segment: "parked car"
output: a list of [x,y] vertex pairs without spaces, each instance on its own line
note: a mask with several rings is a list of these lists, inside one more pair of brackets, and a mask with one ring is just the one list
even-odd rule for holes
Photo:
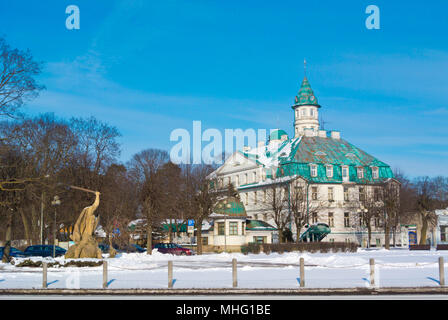
[[[25,249],[24,254],[27,256],[35,256],[48,257],[52,257],[53,255],[53,250],[54,246],[52,245],[32,245],[34,246],[30,246]],[[65,255],[66,251],[65,249],[58,246],[55,246],[55,255],[56,257]]]
[[[9,253],[11,257],[20,257],[18,258],[26,257],[25,253],[22,251],[16,248],[12,247],[10,247],[10,253]],[[0,247],[0,260],[3,256],[4,250],[4,247]]]
[[121,251],[129,253],[130,252],[136,252],[141,253],[146,252],[146,248],[144,248],[136,244],[131,244],[127,245],[119,247]]
[[154,245],[153,244],[153,249],[157,249],[159,253],[165,253],[177,255],[193,255],[194,251],[190,249],[181,247],[180,245],[173,243],[159,243]]
[[[121,253],[126,252],[124,253],[136,252],[143,253],[141,252],[146,252],[146,249],[136,244],[134,244],[119,246],[117,244],[113,244],[113,248],[118,252],[116,253]],[[103,253],[108,253],[109,251],[109,244],[102,243],[98,245],[100,249],[101,249]]]

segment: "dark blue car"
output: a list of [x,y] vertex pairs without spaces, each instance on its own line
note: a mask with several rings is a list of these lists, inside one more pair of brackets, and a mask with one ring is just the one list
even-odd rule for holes
[[[52,245],[32,245],[34,246],[30,246],[25,249],[24,254],[29,257],[30,256],[53,257],[53,250],[54,246]],[[65,255],[66,251],[66,250],[58,246],[55,246],[55,255],[56,257]]]
[[[13,247],[10,247],[10,257],[20,257],[18,258],[26,257],[26,255],[22,251],[17,249]],[[0,247],[0,260],[3,256],[4,250],[4,247]]]

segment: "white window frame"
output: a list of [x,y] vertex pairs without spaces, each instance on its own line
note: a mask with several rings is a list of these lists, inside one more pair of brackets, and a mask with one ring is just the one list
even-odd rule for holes
[[372,167],[372,179],[378,179],[379,177],[379,168],[377,167]]
[[359,179],[363,179],[364,177],[364,168],[362,167],[357,167],[357,178]]
[[[334,177],[333,176],[333,166],[331,165],[326,165],[326,176],[330,178]],[[330,169],[330,173],[329,175],[329,171]]]
[[[343,181],[348,181],[349,179],[349,167],[347,166],[342,166],[341,169],[341,173]],[[344,171],[346,170],[347,175],[344,175]]]
[[334,201],[334,187],[328,187],[328,200],[330,201]]
[[311,177],[317,177],[318,173],[317,166],[316,164],[310,164],[310,173]]

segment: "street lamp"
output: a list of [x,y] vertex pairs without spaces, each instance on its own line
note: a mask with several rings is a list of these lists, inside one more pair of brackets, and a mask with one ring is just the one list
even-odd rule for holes
[[[359,225],[361,232],[361,242],[364,238],[364,231],[363,220],[363,216],[360,216],[360,227]],[[361,204],[360,207],[355,211],[359,214],[364,213],[365,215],[368,211],[368,209],[363,206],[365,205]],[[370,243],[368,241],[367,246],[368,249],[370,247]]]
[[53,253],[53,258],[55,258],[55,254],[56,240],[56,214],[57,216],[56,206],[61,204],[61,200],[60,202],[58,195],[54,196],[54,200],[51,203],[54,207],[55,208],[54,213],[54,229],[53,238],[54,242]]

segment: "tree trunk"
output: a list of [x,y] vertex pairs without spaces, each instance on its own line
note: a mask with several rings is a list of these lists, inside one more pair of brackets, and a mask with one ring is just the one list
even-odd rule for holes
[[11,258],[10,257],[10,250],[12,238],[12,233],[13,215],[13,211],[11,210],[7,210],[7,223],[5,239],[5,244],[3,252],[2,262],[7,263],[9,263]]
[[147,218],[147,254],[150,255],[152,254],[152,224],[150,220],[150,219]]
[[296,222],[295,221],[296,225],[296,243],[299,243],[300,237],[301,228],[303,228]]
[[371,240],[371,227],[369,223],[367,227],[368,231],[368,239],[367,248],[370,248]]
[[32,245],[40,243],[39,239],[40,231],[40,218],[36,209],[35,205],[32,205],[31,208],[31,222],[30,224]]
[[421,237],[419,243],[421,245],[425,245],[426,243],[427,230],[428,226],[428,222],[425,215],[422,215],[422,222],[421,233]]
[[386,222],[385,231],[385,249],[388,250],[390,249],[390,228],[388,224]]
[[169,242],[171,243],[173,242],[173,238],[172,234],[173,232],[172,227],[173,225],[172,220],[168,220],[169,222],[168,230],[169,234]]
[[24,227],[25,237],[25,238],[27,242],[27,246],[30,246],[31,244],[31,236],[29,224],[28,219],[25,214],[23,209],[21,208],[20,207],[19,211],[22,221]]
[[198,221],[197,222],[197,227],[196,225],[197,231],[197,253],[198,255],[202,255],[202,220]]

